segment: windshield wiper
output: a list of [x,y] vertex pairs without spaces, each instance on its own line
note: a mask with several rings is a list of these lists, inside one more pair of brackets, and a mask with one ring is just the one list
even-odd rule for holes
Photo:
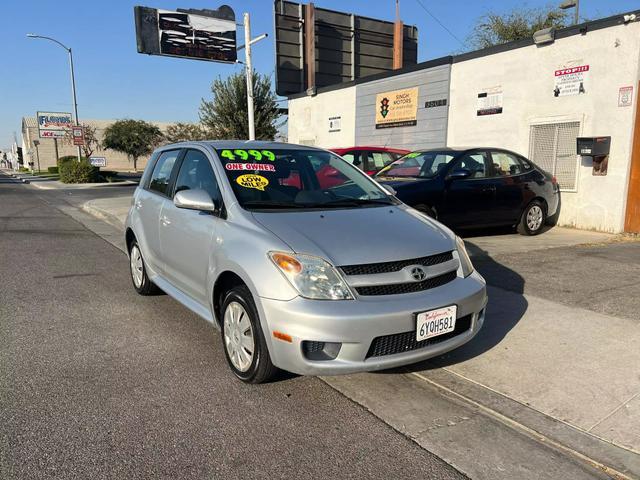
[[320,207],[325,206],[348,206],[373,205],[391,205],[395,203],[389,199],[370,199],[348,198],[340,198],[333,200],[316,204]]
[[304,204],[300,204],[285,202],[259,201],[249,201],[242,203],[243,207],[255,208],[274,209],[285,209],[289,208],[293,209],[302,208],[308,208],[308,205]]

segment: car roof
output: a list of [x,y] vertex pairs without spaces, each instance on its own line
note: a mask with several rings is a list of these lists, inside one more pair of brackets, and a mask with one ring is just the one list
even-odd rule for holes
[[255,140],[208,140],[204,141],[192,141],[180,142],[161,146],[162,149],[181,147],[186,147],[192,145],[204,145],[209,146],[217,150],[220,149],[263,149],[286,150],[302,149],[324,151],[324,150],[313,146],[293,144],[280,142]]
[[396,148],[379,146],[352,146],[350,147],[331,148],[330,150],[334,152],[342,152],[350,150],[379,150],[394,153],[410,153],[412,150]]

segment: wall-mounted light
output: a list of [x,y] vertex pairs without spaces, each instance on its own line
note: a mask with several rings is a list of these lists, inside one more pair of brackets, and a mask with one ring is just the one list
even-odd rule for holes
[[636,20],[637,17],[636,14],[625,14],[623,17],[624,23],[628,23]]
[[543,29],[536,31],[533,35],[533,40],[536,45],[542,45],[544,44],[553,43],[555,39],[555,29],[552,27]]

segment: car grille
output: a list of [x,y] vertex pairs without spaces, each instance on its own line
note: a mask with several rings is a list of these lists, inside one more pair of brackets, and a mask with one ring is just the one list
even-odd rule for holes
[[439,343],[443,342],[471,329],[472,314],[456,319],[456,325],[454,331],[432,338],[420,341],[416,341],[416,330],[397,334],[377,337],[373,340],[365,358],[377,357],[412,351]]
[[359,295],[365,296],[390,295],[412,293],[432,289],[446,284],[454,280],[457,276],[456,270],[419,282],[380,285],[357,287],[355,289]]
[[447,252],[425,257],[406,260],[369,264],[342,266],[340,268],[344,274],[349,276],[354,275],[367,275],[394,272],[399,271],[408,266],[413,265],[431,266],[446,262],[453,258],[452,252]]

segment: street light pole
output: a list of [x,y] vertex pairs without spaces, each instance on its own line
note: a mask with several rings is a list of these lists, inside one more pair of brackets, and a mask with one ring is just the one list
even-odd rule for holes
[[[27,37],[32,38],[36,38],[48,40],[53,42],[57,44],[67,51],[69,57],[70,71],[72,92],[72,96],[74,113],[74,125],[79,126],[77,103],[75,80],[74,67],[73,60],[72,49],[66,46],[59,41],[55,39],[50,37],[33,34],[27,34]],[[79,163],[81,159],[81,147],[77,145],[77,156]]]
[[255,115],[254,110],[254,96],[252,68],[251,46],[261,40],[267,38],[268,34],[263,34],[251,40],[250,17],[249,13],[244,13],[244,20],[243,25],[245,33],[245,44],[237,47],[237,51],[244,49],[245,51],[245,65],[247,89],[248,128],[249,132],[249,140],[255,140],[255,123],[254,119]]
[[244,13],[245,52],[246,81],[247,83],[247,97],[248,119],[249,140],[255,140],[254,102],[253,77],[251,54],[251,41],[250,18],[249,13]]
[[579,6],[580,0],[565,0],[559,7],[560,9],[565,10],[571,8],[575,8],[574,13],[574,25],[577,25],[579,22]]

